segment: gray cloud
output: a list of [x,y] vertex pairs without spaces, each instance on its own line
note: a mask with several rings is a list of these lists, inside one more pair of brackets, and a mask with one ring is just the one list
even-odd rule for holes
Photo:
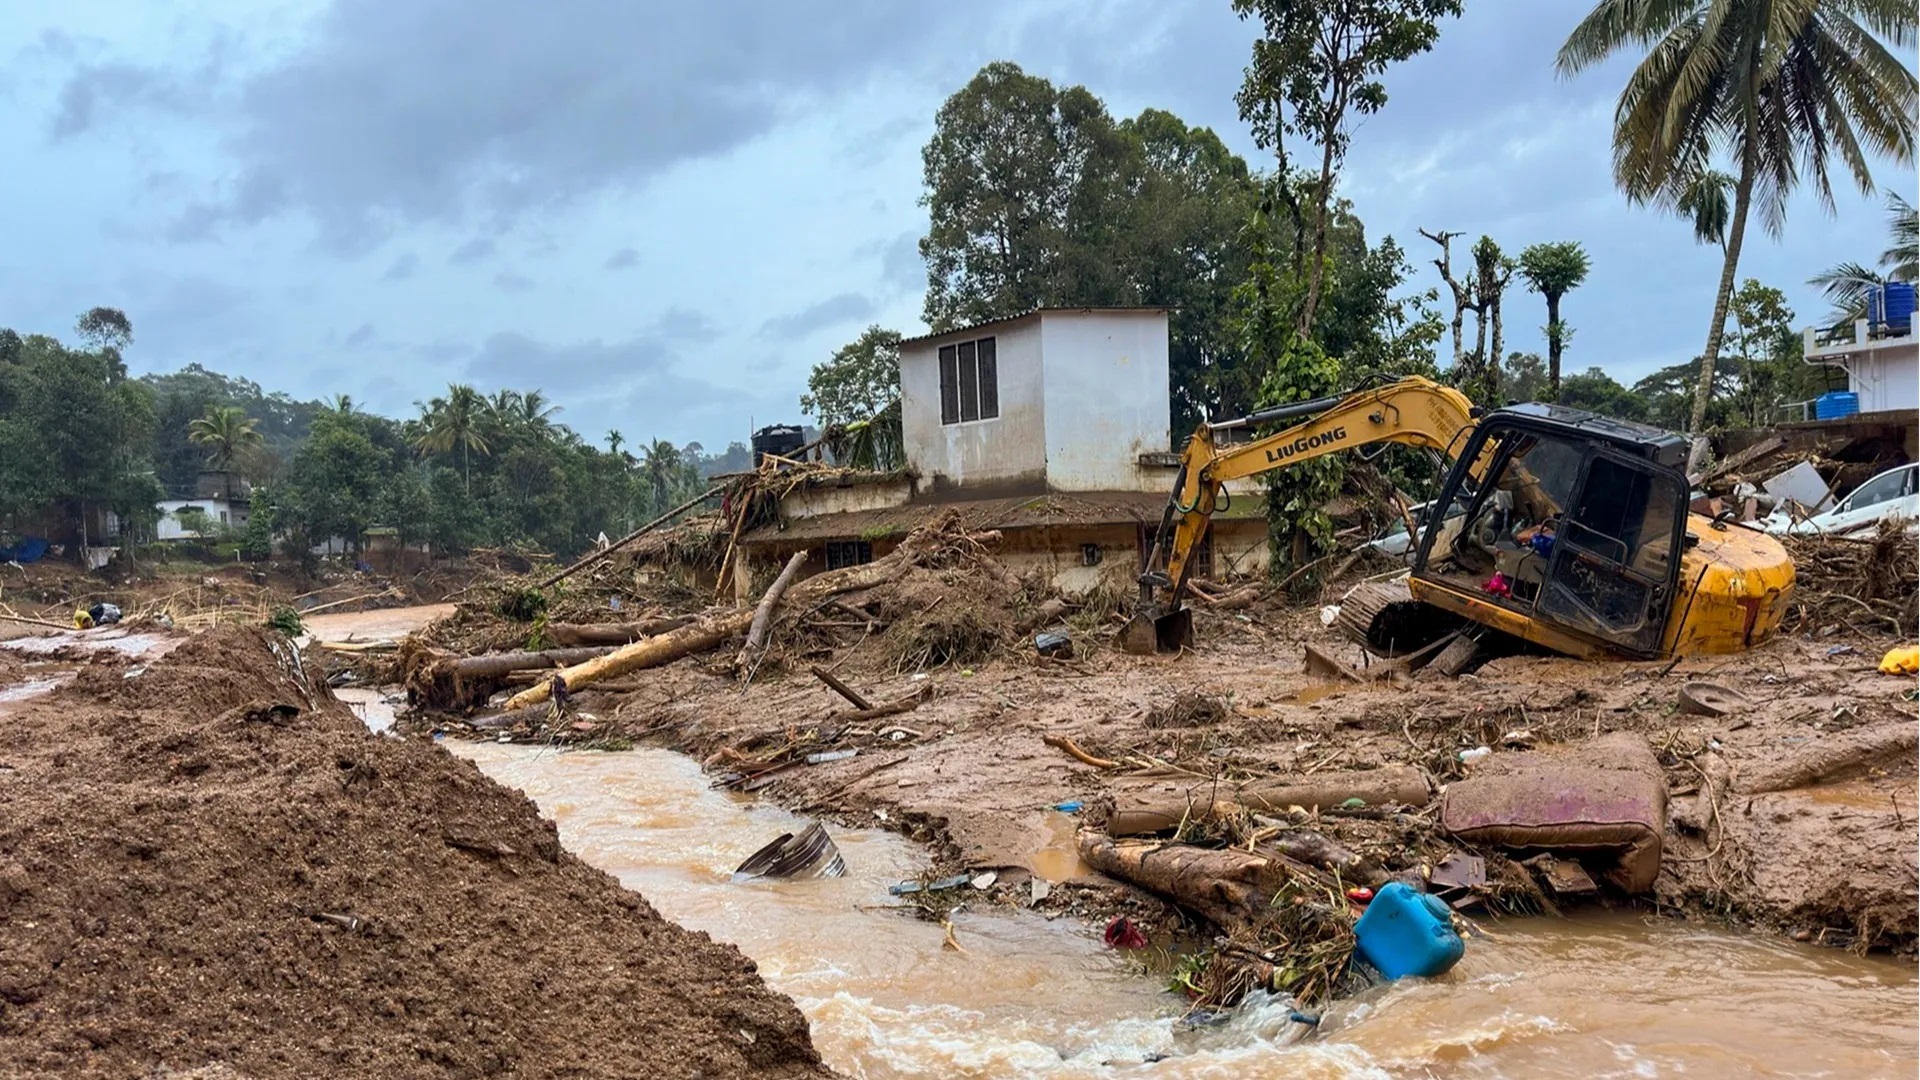
[[513,271],[502,271],[494,276],[494,283],[497,287],[509,292],[525,292],[531,290],[536,283],[532,279]]
[[843,293],[811,305],[799,311],[767,320],[759,329],[758,336],[764,340],[774,340],[798,338],[827,327],[870,317],[875,309],[871,300],[856,293]]
[[420,261],[417,255],[412,252],[406,252],[397,257],[382,275],[384,280],[395,281],[404,280],[413,276],[417,269]]
[[927,286],[926,263],[919,250],[921,230],[910,230],[896,237],[885,249],[882,256],[882,274],[884,282],[893,290],[895,296],[924,290]]
[[375,333],[374,329],[370,322],[362,325],[349,334],[342,342],[343,346],[350,349],[362,346],[372,341]]
[[623,247],[610,255],[603,265],[603,269],[610,270],[617,270],[630,268],[636,266],[639,261],[639,253],[634,247]]
[[454,249],[448,256],[448,262],[457,266],[477,262],[491,257],[496,251],[496,242],[490,237],[481,236],[473,238]]
[[100,111],[129,100],[152,97],[171,97],[172,91],[160,71],[124,63],[85,65],[70,76],[61,89],[57,108],[49,127],[49,133],[57,141],[87,132],[94,127]]
[[675,306],[667,309],[655,322],[649,332],[653,335],[668,341],[684,343],[697,343],[715,340],[719,335],[719,327],[704,313],[683,307]]
[[[217,202],[229,219],[250,223],[293,208],[317,217],[326,239],[341,247],[365,244],[406,222],[480,219],[500,222],[604,188],[636,185],[680,161],[723,153],[772,129],[813,94],[836,92],[883,70],[914,66],[917,46],[979,15],[948,4],[926,9],[880,0],[732,0],[702,5],[641,5],[618,0],[580,0],[560,12],[514,0],[336,0],[313,22],[305,49],[239,85],[232,148],[244,186],[273,198],[246,200],[229,194]],[[109,89],[121,97],[155,96],[166,79],[92,66],[70,78],[54,126],[69,133],[88,129]]]

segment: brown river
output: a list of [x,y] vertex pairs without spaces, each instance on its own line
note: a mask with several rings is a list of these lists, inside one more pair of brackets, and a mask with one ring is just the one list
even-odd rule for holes
[[712,790],[695,762],[670,752],[564,753],[519,746],[448,743],[500,782],[523,791],[554,819],[568,848],[641,892],[669,918],[735,944],[758,962],[767,981],[799,1002],[826,1062],[852,1077],[1360,1078],[1365,1077],[1914,1077],[1920,1070],[1915,1027],[1920,998],[1912,965],[1638,915],[1498,921],[1446,978],[1385,986],[1328,1008],[1317,1033],[1289,1022],[1283,1002],[1254,1003],[1213,1028],[1176,1030],[1183,1005],[1135,961],[1106,950],[1086,927],[1022,912],[965,910],[953,920],[961,953],[942,949],[943,930],[896,910],[885,886],[919,875],[927,860],[914,844],[884,831],[833,830],[849,870],[844,879],[735,885],[729,873],[746,855],[801,820],[774,806]]

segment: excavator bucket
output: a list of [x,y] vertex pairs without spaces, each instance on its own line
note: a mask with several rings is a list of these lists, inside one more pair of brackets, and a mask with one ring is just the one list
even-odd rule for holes
[[1121,645],[1125,652],[1142,655],[1176,651],[1194,646],[1194,638],[1191,609],[1183,606],[1167,613],[1156,613],[1150,609],[1141,611],[1128,621],[1121,633]]

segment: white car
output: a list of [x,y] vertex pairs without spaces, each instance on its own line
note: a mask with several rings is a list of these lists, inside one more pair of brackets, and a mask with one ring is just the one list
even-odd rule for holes
[[1821,533],[1840,536],[1871,535],[1884,519],[1905,519],[1912,526],[1920,517],[1920,462],[1897,467],[1879,474],[1862,484],[1830,510],[1796,522],[1778,512],[1766,522],[1766,532],[1802,535]]
[[[1375,538],[1366,543],[1365,547],[1388,557],[1411,560],[1413,554],[1413,548],[1416,537],[1409,533],[1405,518],[1397,517]],[[1432,502],[1416,505],[1410,509],[1409,514],[1417,527],[1424,527]],[[1449,518],[1456,517],[1463,511],[1457,504]]]

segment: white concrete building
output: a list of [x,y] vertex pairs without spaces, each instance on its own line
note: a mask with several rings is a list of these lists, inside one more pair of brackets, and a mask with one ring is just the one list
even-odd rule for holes
[[1860,414],[1901,411],[1912,412],[1920,408],[1920,341],[1909,331],[1891,334],[1885,326],[1872,325],[1864,318],[1849,326],[1837,328],[1809,328],[1804,331],[1803,356],[1807,362],[1840,367],[1847,375],[1849,390],[1858,395]]
[[[163,541],[197,538],[211,538],[219,535],[223,529],[244,529],[248,520],[250,502],[245,499],[228,499],[221,497],[200,497],[185,499],[165,499],[157,504],[160,516],[155,528],[155,539]],[[189,529],[188,524],[195,516],[189,511],[184,521],[179,512],[195,507],[205,514],[209,526],[203,530]]]
[[1039,309],[1020,316],[902,341],[900,353],[903,439],[908,463],[931,492],[957,488],[1073,492],[1104,491],[1160,492],[1170,481],[1163,468],[1140,466],[1140,455],[1169,451],[1168,313],[1166,308]]
[[[913,527],[952,507],[973,527],[1001,531],[1000,557],[1016,570],[1042,569],[1063,589],[1082,591],[1102,584],[1130,587],[1168,501],[1175,472],[1171,438],[1167,308],[1051,308],[903,341],[900,347],[902,438],[908,468],[898,477],[865,476],[797,487],[780,500],[781,523],[751,531],[741,541],[761,569],[777,565],[796,549],[819,549],[814,571],[862,562],[887,552]],[[1255,573],[1267,565],[1266,531],[1261,500],[1250,491],[1216,516],[1210,539],[1201,552],[1202,576]]]

